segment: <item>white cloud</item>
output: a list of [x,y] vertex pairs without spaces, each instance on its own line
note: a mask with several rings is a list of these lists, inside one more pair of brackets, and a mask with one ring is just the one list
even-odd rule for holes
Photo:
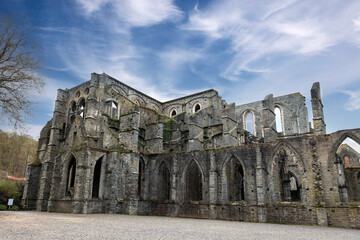
[[354,19],[353,20],[354,30],[356,31],[360,31],[360,15],[358,18]]
[[360,110],[360,90],[356,91],[344,91],[344,93],[345,93],[350,97],[345,106],[346,109],[350,111],[359,110]]
[[177,69],[183,65],[183,64],[190,63],[194,62],[204,57],[204,52],[203,54],[200,50],[194,49],[187,49],[189,50],[177,48],[171,48],[173,49],[166,50],[158,54],[161,59],[162,60],[164,65],[170,68],[173,70]]
[[[110,5],[112,10],[118,18],[118,20],[125,22],[131,26],[139,27],[140,26],[148,26],[160,23],[164,21],[175,21],[181,18],[182,12],[173,4],[173,0],[154,0],[150,1],[146,0],[125,0],[121,1],[113,0],[77,0],[78,4],[85,10],[85,14],[89,16],[95,12],[102,10],[106,4]],[[108,15],[101,15],[103,20],[107,21]]]
[[109,1],[111,0],[76,0],[86,12],[86,13],[90,14],[96,11],[97,11],[107,3],[111,2]]
[[[182,26],[182,29],[199,32],[214,40],[227,39],[231,41],[234,54],[233,60],[222,75],[232,81],[237,81],[241,79],[240,72],[250,70],[257,72],[269,71],[256,63],[265,59],[269,56],[276,54],[284,54],[302,56],[317,55],[338,44],[344,43],[359,42],[360,34],[356,34],[354,30],[360,25],[360,19],[357,14],[360,9],[360,1],[350,1],[345,3],[341,1],[328,1],[322,0],[314,2],[310,0],[298,1],[291,0],[263,1],[259,0],[251,2],[243,0],[231,0],[223,1],[218,0],[203,9],[199,6],[190,14],[188,22]],[[273,71],[278,69],[270,69]]]

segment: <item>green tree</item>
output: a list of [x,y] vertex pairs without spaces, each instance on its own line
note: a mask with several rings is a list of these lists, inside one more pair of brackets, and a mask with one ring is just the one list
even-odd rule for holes
[[36,71],[39,66],[39,61],[35,56],[35,45],[30,43],[28,34],[20,25],[10,21],[9,17],[5,16],[0,21],[0,100],[1,116],[2,120],[8,119],[10,123],[17,127],[24,125],[24,119],[29,113],[29,107],[31,104],[30,97],[32,92],[41,90],[44,84],[43,78]]

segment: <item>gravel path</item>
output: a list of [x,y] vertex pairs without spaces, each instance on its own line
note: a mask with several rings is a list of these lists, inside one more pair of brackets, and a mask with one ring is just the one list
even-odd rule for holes
[[147,216],[137,216],[106,214],[91,214],[85,215],[38,212],[31,211],[21,212],[8,212],[0,211],[0,239],[265,239],[289,239],[293,240],[298,239],[327,239],[360,240],[360,230],[310,226],[271,224],[236,222],[212,220],[191,219]]

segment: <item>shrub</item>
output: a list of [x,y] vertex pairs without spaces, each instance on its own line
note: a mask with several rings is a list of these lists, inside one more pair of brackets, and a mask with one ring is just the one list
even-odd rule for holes
[[19,207],[15,205],[11,207],[11,211],[18,211],[19,209]]
[[3,211],[7,209],[6,205],[0,204],[0,211]]
[[15,202],[20,202],[21,200],[24,183],[16,182],[9,180],[1,180],[0,183],[0,195],[1,195],[6,198],[6,201],[9,198],[13,198]]

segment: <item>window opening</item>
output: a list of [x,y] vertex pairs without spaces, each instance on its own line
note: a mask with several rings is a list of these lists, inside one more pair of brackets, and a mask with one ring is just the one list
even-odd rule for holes
[[337,175],[339,194],[341,202],[356,202],[360,201],[360,195],[358,194],[360,191],[360,187],[359,183],[360,179],[358,173],[358,169],[360,166],[358,159],[360,158],[360,144],[359,144],[349,137],[347,137],[339,146],[334,157],[335,171]]
[[85,106],[85,99],[81,99],[79,105],[79,115],[83,118],[84,118]]
[[71,111],[74,112],[76,111],[76,104],[74,100],[71,105]]
[[139,165],[138,185],[139,198],[142,199],[143,199],[145,180],[145,163],[143,159],[144,158],[140,158]]
[[89,94],[89,88],[86,88],[84,92],[86,96],[87,95]]
[[226,171],[228,188],[229,201],[239,201],[244,200],[244,172],[242,166],[239,161],[234,158],[233,158],[227,163],[226,167]]
[[69,164],[67,175],[66,196],[73,196],[74,194],[75,179],[76,173],[76,161],[74,157],[73,156]]
[[75,98],[79,98],[80,96],[80,91],[77,91],[75,96],[77,97]]
[[251,111],[247,111],[249,112],[246,112],[245,117],[245,130],[246,130],[252,134],[252,135],[256,135],[254,133],[254,129],[255,127],[253,113]]
[[202,176],[198,166],[194,160],[192,160],[187,169],[186,176],[186,200],[189,201],[201,201],[202,199]]
[[282,117],[282,113],[279,107],[275,107],[274,113],[275,112],[276,128],[277,132],[283,132],[283,126]]
[[197,103],[196,105],[195,103],[194,109],[194,113],[198,112],[199,110],[200,112],[201,107],[199,103]]
[[170,200],[170,177],[170,172],[168,168],[164,162],[162,162],[159,168],[159,185],[158,183],[159,191],[159,200]]
[[281,197],[282,201],[301,201],[300,190],[300,185],[299,187],[298,181],[296,177],[292,172],[288,171],[287,160],[288,157],[284,150],[284,152],[279,156],[279,173],[281,188]]
[[93,183],[92,194],[92,198],[97,198],[99,197],[100,183],[101,172],[102,158],[100,158],[96,163],[95,165],[93,177]]
[[300,189],[299,189],[296,177],[290,172],[289,171],[290,179],[290,189],[291,201],[299,201],[301,200],[300,195]]
[[170,116],[173,117],[177,115],[177,113],[176,109],[172,109],[170,113]]
[[111,117],[113,118],[117,118],[118,116],[118,104],[116,102],[112,101],[111,104]]

